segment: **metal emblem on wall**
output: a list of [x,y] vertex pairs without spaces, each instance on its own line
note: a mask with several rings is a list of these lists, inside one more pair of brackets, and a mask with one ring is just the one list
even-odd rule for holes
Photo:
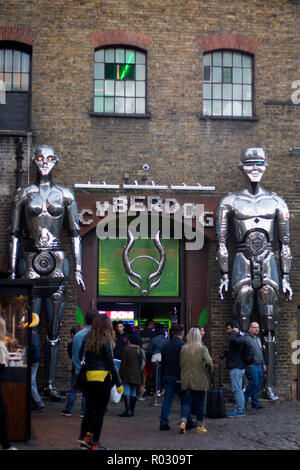
[[[156,259],[148,255],[141,255],[136,257],[131,260],[129,258],[129,254],[135,242],[134,236],[130,230],[128,230],[128,240],[123,252],[123,257],[122,257],[125,270],[128,275],[128,280],[130,284],[134,287],[140,292],[142,296],[148,296],[151,290],[152,290],[160,283],[161,279],[161,275],[166,262],[166,254],[165,249],[160,239],[160,231],[158,231],[153,241],[160,255],[159,261]],[[149,259],[157,264],[157,270],[147,276],[147,288],[145,289],[142,288],[143,284],[143,279],[141,275],[135,272],[132,268],[132,264],[139,259]],[[136,281],[132,279],[134,277]],[[155,280],[155,278],[159,278]]]

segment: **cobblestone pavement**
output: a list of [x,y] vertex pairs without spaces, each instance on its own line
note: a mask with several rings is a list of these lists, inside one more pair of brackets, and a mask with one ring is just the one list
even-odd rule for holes
[[[258,410],[248,409],[245,417],[214,419],[206,419],[207,434],[198,435],[195,429],[190,430],[184,435],[178,434],[179,427],[180,409],[178,400],[174,400],[170,421],[171,431],[159,431],[160,406],[153,406],[153,397],[146,400],[137,402],[135,416],[131,418],[122,418],[117,415],[123,411],[123,403],[109,405],[105,418],[102,434],[101,444],[113,450],[251,450],[300,450],[300,402],[282,401],[276,403],[262,402],[264,409]],[[76,401],[71,418],[60,415],[64,405],[63,400],[58,403],[46,401],[46,409],[41,412],[32,412],[32,438],[25,442],[17,442],[13,444],[21,450],[79,450],[78,438],[81,420],[80,415],[79,400]],[[233,403],[227,403],[227,413],[233,409]],[[157,403],[163,402],[161,397]]]

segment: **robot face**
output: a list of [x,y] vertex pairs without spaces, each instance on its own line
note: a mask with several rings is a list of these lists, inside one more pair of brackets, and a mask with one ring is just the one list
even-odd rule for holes
[[255,183],[259,183],[261,180],[263,176],[266,169],[266,162],[262,160],[256,160],[258,161],[251,160],[247,161],[243,162],[242,169],[243,171],[250,180],[251,182]]
[[33,160],[39,172],[42,176],[46,176],[50,174],[57,163],[58,161],[57,156],[56,156],[53,147],[43,146],[37,149],[35,156]]

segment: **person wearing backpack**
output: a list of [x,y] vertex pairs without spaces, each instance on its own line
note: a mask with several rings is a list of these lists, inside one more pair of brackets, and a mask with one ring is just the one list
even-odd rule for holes
[[235,405],[235,410],[227,415],[229,417],[241,417],[245,416],[245,399],[243,389],[243,379],[245,372],[245,365],[243,361],[243,353],[245,346],[245,337],[240,331],[238,323],[234,321],[227,323],[226,330],[229,335],[229,346],[227,351],[224,351],[220,358],[222,359],[226,356],[226,367],[229,371],[231,383],[232,391],[234,395],[236,404]]

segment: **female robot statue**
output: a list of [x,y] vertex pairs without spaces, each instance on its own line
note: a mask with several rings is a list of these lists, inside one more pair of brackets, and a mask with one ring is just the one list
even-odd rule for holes
[[234,258],[231,278],[234,319],[239,322],[241,330],[246,331],[249,326],[250,318],[256,304],[260,319],[267,370],[264,391],[264,396],[269,399],[274,400],[278,399],[274,391],[275,367],[275,330],[277,323],[279,280],[275,257],[272,246],[276,233],[278,233],[280,252],[280,265],[282,276],[282,288],[287,301],[292,299],[292,291],[289,281],[289,275],[291,267],[291,252],[289,246],[289,213],[286,203],[277,194],[269,192],[259,185],[267,166],[265,151],[261,148],[249,148],[243,151],[239,167],[245,176],[246,188],[234,193],[230,193],[223,198],[219,205],[217,217],[217,237],[218,247],[217,258],[221,272],[221,280],[219,288],[219,295],[223,300],[223,290],[227,291],[229,286],[229,273],[228,250],[226,245],[230,224],[236,239],[236,245],[237,251]]
[[[60,324],[64,308],[65,296],[65,282],[69,272],[69,264],[60,242],[60,235],[65,215],[69,231],[74,261],[74,274],[77,282],[84,291],[85,287],[82,274],[81,251],[81,242],[79,230],[77,205],[73,193],[68,188],[52,183],[52,172],[59,160],[55,153],[53,148],[47,145],[38,146],[32,159],[37,171],[37,178],[35,183],[26,187],[19,188],[15,196],[11,216],[11,230],[10,277],[13,279],[17,277],[29,279],[51,279],[58,287],[45,296],[45,302],[47,333],[46,341],[47,345],[48,372],[47,393],[54,400],[59,400],[60,396],[54,385],[58,353]],[[42,297],[34,297],[32,311],[39,315],[42,303]]]

